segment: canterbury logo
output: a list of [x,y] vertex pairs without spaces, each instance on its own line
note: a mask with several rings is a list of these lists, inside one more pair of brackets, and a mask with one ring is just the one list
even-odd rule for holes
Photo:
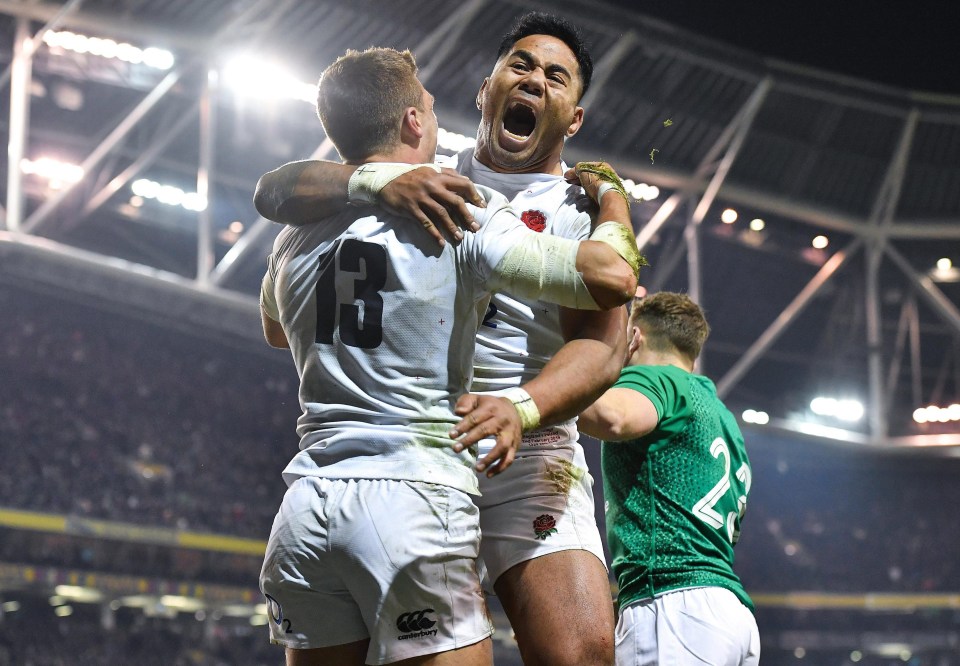
[[436,620],[432,620],[426,615],[429,613],[435,613],[434,609],[428,608],[429,609],[405,613],[399,616],[396,622],[397,628],[402,632],[414,632],[431,628],[436,624]]

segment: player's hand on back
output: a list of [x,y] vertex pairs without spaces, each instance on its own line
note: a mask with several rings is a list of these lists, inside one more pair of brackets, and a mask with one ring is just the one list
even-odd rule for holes
[[492,477],[504,471],[512,464],[522,439],[522,430],[520,417],[514,404],[506,398],[488,395],[466,394],[459,399],[453,412],[463,417],[450,433],[450,437],[456,440],[453,444],[454,451],[459,452],[485,438],[496,437],[496,444],[491,451],[477,462],[476,469],[481,472],[486,471],[487,477]]
[[419,168],[408,172],[394,179],[380,190],[379,200],[382,205],[392,212],[419,222],[424,228],[440,245],[444,244],[443,230],[449,237],[459,240],[463,237],[460,228],[475,232],[479,227],[464,202],[469,202],[482,208],[486,204],[470,180],[451,169],[442,169],[440,173],[428,168]]

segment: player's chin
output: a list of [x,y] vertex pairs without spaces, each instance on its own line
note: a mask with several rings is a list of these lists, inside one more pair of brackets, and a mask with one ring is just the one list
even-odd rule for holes
[[518,146],[514,143],[505,146],[497,142],[491,152],[494,161],[498,167],[511,171],[518,171],[537,163],[537,145],[535,141],[530,141],[526,145]]

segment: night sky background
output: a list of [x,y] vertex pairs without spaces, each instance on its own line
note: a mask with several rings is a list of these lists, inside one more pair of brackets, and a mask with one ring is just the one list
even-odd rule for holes
[[649,0],[643,1],[603,0],[608,4],[668,22],[693,32],[758,54],[910,90],[960,95],[960,3],[952,0],[919,0],[915,2],[845,0],[802,2],[775,0],[763,2],[688,0]]

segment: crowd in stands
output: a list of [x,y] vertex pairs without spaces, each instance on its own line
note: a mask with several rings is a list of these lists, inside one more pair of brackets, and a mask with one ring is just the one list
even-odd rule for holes
[[747,430],[747,439],[753,467],[753,483],[741,540],[736,549],[737,569],[749,590],[772,591],[805,590],[839,592],[955,592],[960,590],[960,522],[952,518],[953,507],[960,505],[960,459],[906,451],[874,451],[810,440],[778,438]]
[[124,316],[46,296],[0,287],[0,331],[0,448],[4,471],[0,478],[0,506],[196,531],[224,533],[265,539],[285,488],[279,472],[296,450],[297,380],[288,352],[261,352],[209,338],[196,337]]
[[265,640],[265,627],[250,625],[248,621],[235,618],[200,621],[192,614],[180,614],[172,618],[148,616],[139,609],[122,608],[117,611],[107,611],[109,623],[104,623],[103,607],[89,604],[72,604],[70,616],[58,617],[45,597],[19,595],[17,611],[3,613],[0,617],[0,666],[94,666],[130,664],[146,666],[273,666],[283,662],[283,651]]

